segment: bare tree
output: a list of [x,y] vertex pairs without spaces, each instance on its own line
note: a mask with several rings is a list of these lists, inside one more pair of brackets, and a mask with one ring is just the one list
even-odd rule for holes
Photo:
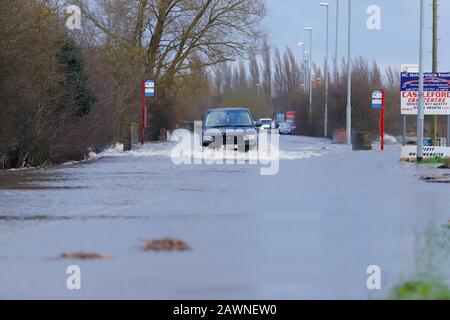
[[274,57],[274,73],[273,77],[274,79],[274,93],[276,97],[280,98],[284,95],[285,89],[285,77],[284,68],[280,52],[278,48],[275,48]]
[[245,65],[243,61],[241,60],[239,63],[237,75],[238,77],[238,85],[242,87],[247,87],[248,82],[247,79],[247,70]]
[[126,50],[144,66],[145,72],[159,82],[159,86],[170,87],[176,77],[190,70],[190,63],[194,56],[199,58],[204,66],[208,66],[242,57],[257,47],[259,38],[262,33],[260,23],[266,12],[264,1],[260,0],[100,0],[91,1],[76,0],[85,14],[99,31],[106,37],[107,41]]
[[400,70],[396,70],[391,67],[388,67],[386,71],[386,85],[389,87],[397,88],[396,87],[400,86],[400,78],[398,75],[400,74]]
[[265,39],[263,43],[262,51],[263,57],[263,71],[262,69],[263,86],[265,94],[271,97],[272,91],[272,64],[271,49],[267,39]]
[[233,73],[232,66],[228,63],[223,63],[221,66],[223,77],[223,90],[227,90],[231,89],[233,80]]
[[261,82],[260,75],[260,67],[255,53],[253,51],[250,55],[249,61],[250,77],[250,82],[253,87],[259,86],[261,85],[260,80]]
[[382,75],[380,70],[376,61],[373,61],[372,66],[370,72],[370,84],[374,87],[380,88],[382,85]]
[[220,65],[215,65],[213,68],[213,74],[212,78],[214,79],[214,84],[215,96],[217,97],[221,95],[223,91],[223,81],[222,66]]
[[294,55],[290,47],[287,47],[285,54],[284,52],[283,60],[285,72],[286,82],[286,88],[288,95],[292,96],[297,93],[300,87],[300,70]]

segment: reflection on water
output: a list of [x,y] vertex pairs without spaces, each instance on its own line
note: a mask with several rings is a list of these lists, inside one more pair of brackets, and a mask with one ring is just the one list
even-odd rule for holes
[[54,173],[47,173],[43,171],[35,169],[28,169],[30,170],[10,171],[0,171],[0,190],[30,190],[75,189],[80,189],[85,187],[79,186],[68,186],[54,185],[55,183],[67,181],[69,179],[58,174]]
[[42,221],[63,220],[69,220],[70,218],[71,217],[61,216],[55,216],[37,215],[33,215],[29,216],[25,215],[26,216],[6,215],[0,215],[0,222],[4,221],[8,222],[15,221]]

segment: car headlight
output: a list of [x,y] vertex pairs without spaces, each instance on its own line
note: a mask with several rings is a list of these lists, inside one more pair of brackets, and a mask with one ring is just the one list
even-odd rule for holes
[[215,140],[214,136],[207,136],[209,135],[203,137],[203,139],[204,141],[209,142],[213,142]]
[[252,134],[253,135],[245,135],[244,138],[245,141],[256,140],[256,135]]

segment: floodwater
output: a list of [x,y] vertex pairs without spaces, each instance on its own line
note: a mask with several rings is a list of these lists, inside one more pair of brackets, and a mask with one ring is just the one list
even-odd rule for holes
[[[174,143],[147,144],[131,152],[123,153],[116,147],[91,157],[88,161],[44,169],[32,169],[0,172],[0,298],[119,299],[365,299],[386,298],[394,286],[424,271],[437,273],[449,284],[448,257],[438,257],[430,253],[426,239],[450,219],[450,188],[448,184],[420,181],[422,175],[437,175],[442,172],[433,165],[421,166],[399,163],[399,145],[389,146],[387,151],[352,152],[347,146],[331,144],[328,140],[299,137],[282,136],[280,144],[280,160],[278,174],[261,176],[261,164],[175,164],[170,157]],[[146,241],[169,237],[185,241],[193,249],[181,252],[146,252],[141,249]],[[57,259],[62,253],[89,252],[113,256],[109,259],[88,261]],[[366,269],[370,265],[378,265],[381,271],[382,290],[368,290]],[[67,266],[76,264],[81,268],[81,290],[67,290]]]

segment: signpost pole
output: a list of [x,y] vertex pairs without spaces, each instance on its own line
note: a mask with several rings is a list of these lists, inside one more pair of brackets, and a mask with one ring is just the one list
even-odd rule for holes
[[417,162],[423,161],[423,145],[424,123],[424,66],[423,62],[424,52],[424,35],[425,5],[425,0],[421,0],[420,7],[420,36],[419,45],[420,49],[419,58],[419,94],[418,92],[419,100],[418,106],[417,127]]
[[447,129],[446,146],[449,147],[450,147],[450,115],[447,115]]
[[141,133],[140,135],[141,145],[144,145],[145,141],[145,131],[144,133],[145,127],[146,118],[145,120],[146,113],[145,110],[145,85],[146,81],[144,80],[142,80],[142,94],[141,119]]
[[382,103],[381,116],[380,127],[380,131],[381,151],[384,151],[384,144],[385,122],[385,92],[383,88],[382,93]]
[[385,128],[384,130],[385,122],[385,91],[386,90],[382,89],[380,90],[374,90],[372,93],[372,108],[381,110],[380,111],[379,116],[379,129],[380,143],[381,151],[384,151],[384,136]]
[[[433,29],[432,35],[433,39],[432,52],[432,72],[438,72],[438,35],[438,0],[432,0],[433,21],[433,25],[432,29]],[[438,119],[437,115],[432,115],[432,126],[431,131],[432,143],[433,147],[437,145],[437,129]]]
[[407,123],[407,119],[405,115],[403,115],[402,118],[402,145],[405,146],[406,144],[406,131]]
[[319,5],[326,8],[326,17],[327,15],[326,24],[326,48],[325,69],[325,100],[324,121],[324,137],[327,138],[328,136],[328,101],[329,79],[328,65],[329,57],[329,4],[324,2],[323,2]]
[[352,72],[351,49],[351,32],[352,28],[351,21],[351,12],[352,14],[351,0],[348,0],[348,47],[347,70],[347,95],[346,118],[346,134],[347,144],[352,145],[352,136],[351,138],[352,130],[352,107],[351,103],[352,93]]

